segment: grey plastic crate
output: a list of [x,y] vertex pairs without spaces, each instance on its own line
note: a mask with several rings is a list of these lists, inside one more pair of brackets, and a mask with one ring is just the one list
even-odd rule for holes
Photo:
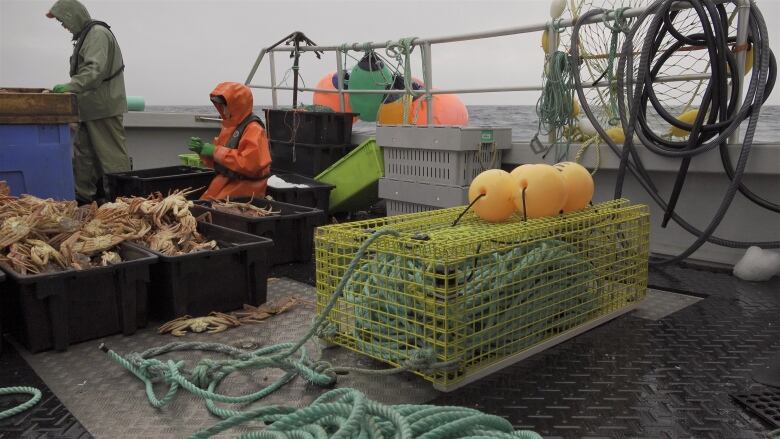
[[432,211],[440,208],[432,206],[397,200],[386,200],[386,208],[387,216],[392,216],[425,212]]
[[501,167],[503,151],[511,148],[511,128],[437,126],[425,127],[394,125],[382,125],[377,127],[376,138],[384,153],[385,177],[393,179],[453,186],[466,186],[483,170]]
[[438,185],[385,178],[380,178],[379,183],[379,197],[387,200],[387,211],[390,216],[403,213],[413,213],[441,208],[468,205],[468,187]]

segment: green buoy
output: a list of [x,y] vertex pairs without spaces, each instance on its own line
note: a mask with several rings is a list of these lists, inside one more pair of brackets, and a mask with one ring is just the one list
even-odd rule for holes
[[[393,77],[389,70],[379,58],[370,50],[352,70],[349,76],[349,90],[371,90],[384,91],[389,85],[393,83]],[[353,112],[360,114],[359,118],[364,121],[372,122],[376,121],[378,110],[385,97],[385,93],[367,94],[362,94],[350,93],[349,98],[350,106]]]

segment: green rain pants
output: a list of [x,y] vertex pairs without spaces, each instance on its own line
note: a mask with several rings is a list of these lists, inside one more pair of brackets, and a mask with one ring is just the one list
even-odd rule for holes
[[73,165],[77,200],[81,202],[90,202],[94,200],[98,190],[98,185],[102,185],[103,196],[109,196],[108,186],[103,175],[109,173],[130,171],[130,162],[125,145],[125,133],[121,115],[107,118],[81,122],[74,144]]

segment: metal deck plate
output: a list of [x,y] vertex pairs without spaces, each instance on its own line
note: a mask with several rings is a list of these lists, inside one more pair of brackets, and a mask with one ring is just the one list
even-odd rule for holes
[[[306,333],[315,315],[314,307],[299,305],[286,313],[272,318],[261,324],[244,326],[216,334],[188,334],[184,337],[160,336],[152,326],[131,337],[115,336],[71,346],[67,352],[24,353],[25,358],[71,411],[96,438],[138,438],[183,437],[216,423],[220,420],[209,414],[202,401],[184,391],[171,405],[160,410],[153,409],[147,401],[142,383],[110,359],[97,348],[101,341],[118,353],[137,352],[174,341],[197,341],[220,342],[237,345],[246,342],[268,345],[297,339]],[[424,403],[438,395],[429,384],[410,374],[379,378],[352,373],[338,378],[338,386],[353,387],[362,391],[370,398],[387,403]],[[302,379],[297,379],[258,403],[304,406],[322,393],[323,389],[307,386]],[[264,370],[251,374],[236,374],[227,379],[219,390],[234,395],[255,391],[283,375],[279,371]],[[275,279],[269,283],[269,301],[293,295],[315,299],[314,287],[285,279]],[[322,356],[333,364],[375,368],[387,367],[355,354],[341,349],[326,349]],[[318,354],[318,345],[311,341],[306,347],[315,358]],[[201,358],[198,354],[178,353],[175,358],[188,359]],[[233,437],[241,429],[222,437]],[[160,358],[174,358],[166,355]]]
[[681,310],[703,299],[702,298],[689,295],[680,294],[662,290],[650,288],[647,292],[645,299],[639,304],[633,314],[633,316],[650,320],[659,320],[665,317]]
[[433,403],[469,405],[507,418],[518,428],[534,429],[545,437],[682,438],[759,438],[772,427],[745,412],[729,397],[731,393],[750,390],[754,385],[750,376],[753,367],[767,362],[780,346],[780,278],[762,284],[742,282],[728,275],[674,268],[651,272],[651,283],[659,288],[695,292],[709,297],[660,320],[649,320],[629,315],[613,321],[455,392],[438,397]]
[[[647,302],[643,304],[651,319],[626,315],[452,393],[436,395],[429,384],[409,374],[389,381],[356,376],[340,377],[339,385],[361,388],[372,398],[390,403],[397,402],[423,403],[434,397],[433,403],[463,405],[506,417],[518,428],[530,428],[549,438],[573,437],[648,438],[760,438],[773,426],[742,409],[730,394],[752,393],[765,388],[751,381],[751,370],[768,363],[780,348],[780,278],[766,283],[745,283],[728,275],[680,268],[651,272],[651,284],[661,290],[690,291],[707,297],[664,317]],[[99,438],[180,437],[216,422],[200,402],[184,394],[174,406],[158,411],[148,407],[141,384],[97,350],[97,341],[74,346],[68,352],[26,355],[37,371],[89,431]],[[184,339],[235,342],[247,339],[270,343],[296,338],[308,328],[315,310],[298,308],[264,324],[231,330],[214,336],[188,336]],[[150,328],[133,337],[112,336],[105,341],[120,353],[140,350],[176,339],[170,336],[159,336]],[[304,404],[322,391],[295,381],[263,403]],[[286,279],[271,282],[269,294],[272,299],[291,294],[313,296],[313,288]],[[359,364],[377,368],[382,366],[340,348],[325,351],[335,364]],[[261,377],[235,377],[223,387],[231,393],[243,392],[250,382],[254,389],[265,380]],[[311,267],[304,265],[290,270],[306,281]],[[75,437],[35,433],[34,427],[28,437]]]
[[775,389],[767,388],[762,391],[751,393],[744,393],[731,395],[750,411],[754,413],[776,428],[780,428],[780,389]]
[[[42,393],[42,401],[33,408],[21,414],[0,421],[0,439],[15,439],[19,438],[42,439],[88,439],[92,437],[86,430],[27,364],[13,348],[6,346],[0,359],[0,387],[27,386],[38,388]],[[0,412],[29,400],[29,395],[9,395],[0,397]]]

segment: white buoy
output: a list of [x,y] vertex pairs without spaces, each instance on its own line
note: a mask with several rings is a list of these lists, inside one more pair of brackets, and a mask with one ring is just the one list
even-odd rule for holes
[[561,17],[566,7],[566,0],[552,0],[550,8],[550,15],[552,19],[557,19]]
[[739,262],[734,266],[733,275],[743,280],[756,282],[767,281],[776,275],[780,275],[780,253],[762,249],[759,247],[753,246],[748,248],[745,254]]
[[597,132],[595,128],[587,117],[579,119],[578,125],[580,130],[585,136],[590,137],[597,135]]

